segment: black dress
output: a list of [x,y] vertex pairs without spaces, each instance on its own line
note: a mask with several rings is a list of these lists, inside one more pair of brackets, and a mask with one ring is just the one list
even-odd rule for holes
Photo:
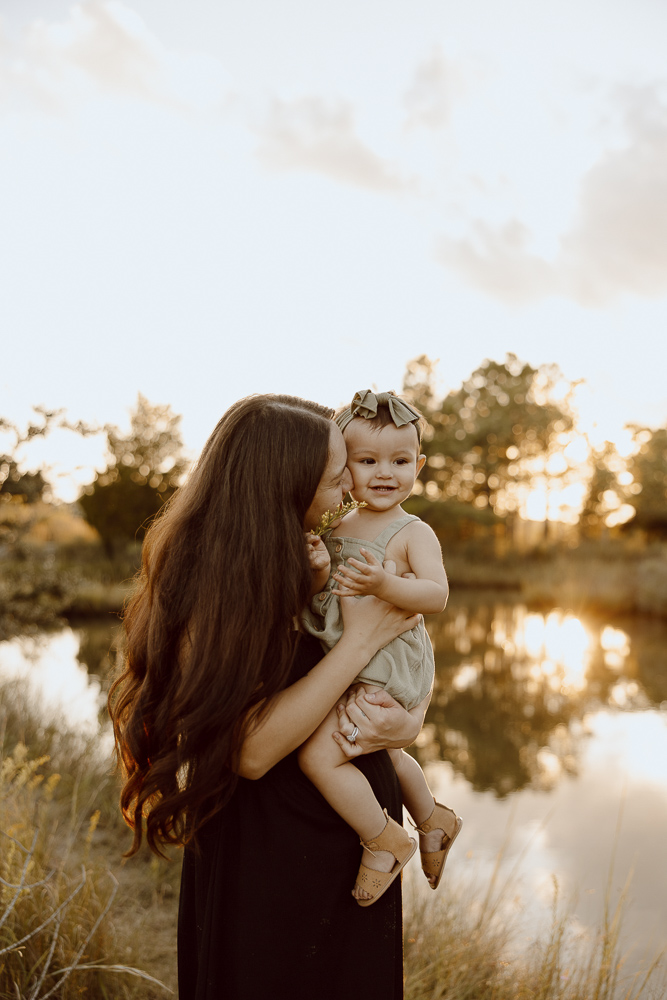
[[[403,1000],[401,891],[399,877],[373,907],[360,908],[351,895],[362,852],[358,838],[299,770],[296,753],[291,753],[257,781],[241,779],[230,803],[207,823],[199,835],[200,853],[188,847],[184,855],[178,926],[179,1000],[331,1000],[360,995],[366,1000]],[[399,788],[388,754],[382,751],[360,758],[357,765],[366,774],[380,802],[397,821],[403,821]],[[316,639],[302,635],[297,651],[292,681],[304,675],[323,657]]]

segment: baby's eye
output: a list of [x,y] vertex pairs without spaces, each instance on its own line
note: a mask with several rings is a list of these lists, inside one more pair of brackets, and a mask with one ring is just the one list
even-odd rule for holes
[[409,464],[408,460],[404,458],[402,458],[396,460],[396,464],[401,465]]
[[360,464],[367,465],[371,465],[375,464],[375,460],[371,458],[364,458],[366,459],[361,459]]

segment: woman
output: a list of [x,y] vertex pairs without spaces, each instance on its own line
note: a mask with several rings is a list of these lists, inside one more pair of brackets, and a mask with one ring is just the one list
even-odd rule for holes
[[[303,534],[339,503],[350,485],[344,441],[327,408],[289,396],[257,396],[239,401],[221,418],[191,475],[147,532],[138,588],[126,611],[127,655],[126,668],[109,695],[118,753],[126,775],[120,806],[135,835],[129,854],[139,849],[144,829],[152,851],[166,844],[185,845],[181,891],[178,947],[180,1000],[261,1000],[283,995],[293,1000],[328,1000],[354,988],[366,1000],[398,1000],[403,996],[399,879],[372,909],[360,909],[350,894],[362,850],[355,835],[300,772],[295,754],[377,650],[418,620],[374,598],[343,598],[344,636],[325,657],[317,640],[296,633],[294,619],[310,597],[311,573]],[[401,823],[400,793],[388,755],[368,751],[410,744],[420,730],[425,704],[408,713],[382,691],[340,709],[342,732],[359,731],[354,746],[338,732],[337,739],[362,768],[382,806]],[[370,954],[371,968],[359,967]]]

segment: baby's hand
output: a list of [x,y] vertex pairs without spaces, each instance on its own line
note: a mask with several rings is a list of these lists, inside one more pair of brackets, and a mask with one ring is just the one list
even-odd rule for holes
[[334,575],[334,579],[343,589],[336,589],[331,592],[341,596],[358,595],[379,595],[386,578],[386,572],[381,564],[370,551],[360,547],[361,553],[366,561],[365,563],[350,557],[345,564],[341,565]]
[[310,568],[313,573],[329,573],[331,562],[329,553],[321,537],[308,532],[305,536],[307,552]]

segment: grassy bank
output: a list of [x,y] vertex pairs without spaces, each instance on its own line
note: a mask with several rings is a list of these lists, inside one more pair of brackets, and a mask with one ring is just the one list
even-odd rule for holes
[[[144,854],[123,864],[120,856],[129,839],[116,808],[117,788],[98,740],[86,740],[55,723],[45,726],[26,702],[18,685],[0,690],[0,734],[3,754],[0,763],[0,879],[0,998],[33,998],[112,997],[116,1000],[157,1000],[175,989],[175,938],[179,863],[165,864]],[[502,885],[497,871],[485,885],[474,886],[453,865],[437,895],[416,890],[420,872],[409,872],[406,878],[406,1000],[647,1000],[665,996],[660,973],[649,961],[641,974],[626,977],[619,945],[619,930],[626,903],[610,908],[595,937],[578,943],[571,925],[571,914],[555,898],[550,926],[541,937],[521,926],[521,916],[513,904],[515,887],[511,879]]]
[[[536,608],[557,606],[577,613],[592,612],[609,616],[639,614],[667,619],[667,546],[656,545],[637,551],[623,544],[587,543],[573,549],[553,547],[519,553],[511,550],[500,556],[474,544],[445,548],[444,555],[452,591],[494,590]],[[0,579],[0,639],[65,618],[118,613],[129,593],[139,560],[138,546],[111,560],[96,545],[73,546],[27,547],[4,554]]]
[[425,898],[407,885],[405,905],[405,938],[406,1000],[663,1000],[667,986],[658,955],[648,960],[644,968],[634,973],[625,972],[625,957],[619,945],[619,933],[626,906],[624,898],[614,909],[609,905],[600,927],[592,936],[578,939],[568,907],[560,905],[556,882],[550,922],[542,934],[533,938],[518,952],[516,944],[521,918],[507,906],[512,887],[499,888],[495,883],[485,887],[464,887],[454,876],[437,898]]
[[473,547],[445,551],[445,561],[452,591],[486,589],[504,591],[510,599],[516,599],[534,607],[559,607],[576,612],[595,612],[611,616],[636,614],[667,618],[667,547],[657,545],[638,551],[619,544],[588,543],[572,549],[553,547],[522,553],[509,551],[501,557],[493,557]]
[[96,546],[54,548],[45,546],[41,548],[24,547],[5,554],[2,560],[2,571],[0,575],[0,639],[27,632],[34,628],[46,627],[58,621],[74,616],[81,618],[119,612],[131,590],[139,559],[138,549],[111,560]]
[[121,855],[128,845],[128,833],[117,810],[118,789],[99,739],[86,739],[66,730],[58,720],[44,726],[26,700],[20,684],[0,689],[0,839],[0,998],[33,1000],[108,997],[117,1000],[155,1000],[175,992],[174,939],[180,866],[159,862],[146,853],[123,864]]

